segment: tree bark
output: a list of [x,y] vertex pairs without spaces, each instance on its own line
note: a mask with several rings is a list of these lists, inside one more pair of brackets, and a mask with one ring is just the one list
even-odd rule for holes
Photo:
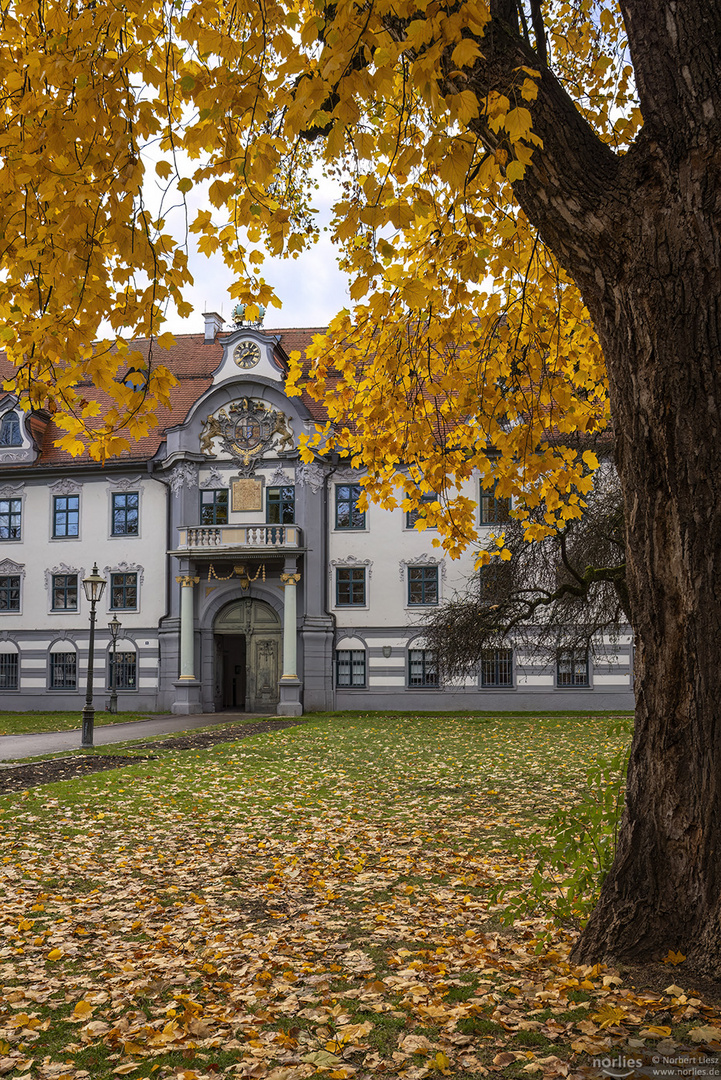
[[[636,651],[636,723],[618,852],[596,908],[574,951],[576,961],[659,959],[674,949],[717,975],[721,958],[721,417],[721,98],[716,70],[721,48],[721,0],[686,0],[685,4],[621,0],[644,117],[644,129],[628,154],[620,158],[602,145],[548,69],[542,69],[539,97],[533,108],[534,128],[545,141],[523,181],[513,186],[519,201],[549,247],[578,284],[598,332],[606,358],[627,524],[629,592]],[[501,83],[515,64],[531,62],[528,47],[507,23],[497,22],[484,40],[485,60],[476,77],[477,92]],[[477,131],[492,146],[494,136],[478,122]]]

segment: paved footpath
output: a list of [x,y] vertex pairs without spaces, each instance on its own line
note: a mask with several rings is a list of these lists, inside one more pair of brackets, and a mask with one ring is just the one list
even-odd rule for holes
[[[218,714],[205,714],[181,716],[171,715],[154,716],[150,719],[104,726],[94,726],[94,745],[98,746],[138,739],[144,739],[201,727],[253,722],[258,720],[276,718],[266,715],[227,712]],[[66,751],[72,752],[80,749],[81,728],[67,731],[23,734],[0,736],[0,762]]]

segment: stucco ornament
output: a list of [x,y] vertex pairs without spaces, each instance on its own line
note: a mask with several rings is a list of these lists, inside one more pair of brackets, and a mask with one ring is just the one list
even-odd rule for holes
[[169,479],[169,484],[174,496],[178,496],[183,487],[193,488],[197,486],[197,469],[195,466],[185,462],[181,462],[173,467]]
[[215,440],[219,441],[221,447],[240,467],[241,475],[252,475],[257,461],[269,449],[274,448],[280,452],[293,449],[294,441],[290,418],[286,414],[263,403],[249,398],[243,398],[207,417],[201,434],[200,451],[208,457],[216,457]]

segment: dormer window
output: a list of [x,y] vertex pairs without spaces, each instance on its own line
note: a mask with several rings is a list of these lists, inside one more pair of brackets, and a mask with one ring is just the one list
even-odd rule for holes
[[147,386],[148,380],[148,372],[134,367],[131,367],[122,380],[125,386],[131,390],[137,392],[144,390]]
[[9,411],[3,417],[0,426],[0,447],[15,447],[22,446],[23,440],[20,425],[20,419],[18,415],[15,411]]

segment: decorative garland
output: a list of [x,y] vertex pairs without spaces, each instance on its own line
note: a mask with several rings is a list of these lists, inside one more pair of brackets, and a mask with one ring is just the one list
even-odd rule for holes
[[227,581],[235,575],[235,570],[233,569],[230,574],[224,577],[217,574],[212,564],[210,564],[208,571],[208,581],[214,578],[219,581]]
[[264,584],[266,580],[266,569],[265,564],[261,564],[258,568],[254,577],[251,577],[245,567],[240,565],[234,567],[230,574],[224,576],[218,575],[212,563],[210,563],[208,571],[208,582],[212,579],[219,581],[226,581],[237,575],[242,576],[247,579],[247,585],[241,585],[241,587],[246,588],[252,583],[258,580],[261,575]]

